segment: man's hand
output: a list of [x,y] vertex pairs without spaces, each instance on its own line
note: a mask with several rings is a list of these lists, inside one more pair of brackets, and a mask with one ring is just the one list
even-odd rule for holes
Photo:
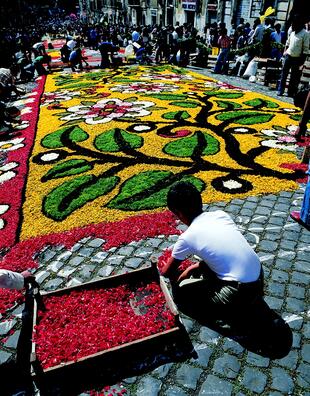
[[24,283],[25,287],[29,284],[33,284],[35,281],[35,276],[31,273],[28,271],[25,271],[21,272],[21,274],[24,278]]
[[184,271],[181,274],[178,278],[177,281],[178,283],[185,279],[190,277],[192,271],[199,268],[200,264],[201,263],[195,263],[189,267]]
[[164,265],[161,271],[162,275],[169,278],[171,281],[175,281],[176,280],[178,275],[178,271],[177,270],[182,261],[180,260],[175,259],[171,256],[164,264]]

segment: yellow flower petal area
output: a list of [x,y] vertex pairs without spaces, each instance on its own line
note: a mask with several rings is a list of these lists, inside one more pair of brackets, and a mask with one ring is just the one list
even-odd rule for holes
[[[161,211],[165,206],[165,194],[171,183],[188,176],[201,189],[204,202],[228,201],[236,197],[241,198],[251,195],[275,193],[297,188],[296,177],[290,169],[282,168],[282,164],[293,164],[298,161],[293,153],[285,150],[285,142],[279,140],[281,149],[262,147],[262,141],[278,138],[268,136],[260,131],[281,129],[289,135],[289,127],[298,123],[296,115],[300,114],[294,106],[251,92],[230,88],[210,78],[171,66],[149,67],[134,66],[112,71],[47,76],[45,92],[53,93],[65,91],[80,92],[80,96],[72,96],[72,99],[41,107],[34,147],[30,158],[20,238],[25,239],[53,232],[61,232],[94,223],[116,221],[133,215]],[[162,92],[132,92],[127,93],[111,91],[113,85],[139,84],[139,80],[142,84],[162,82]],[[60,136],[48,147],[43,145],[52,134],[66,127],[71,134],[75,125],[79,131],[71,143],[64,139],[58,148]],[[172,92],[165,91],[165,84],[177,85],[179,89]],[[98,194],[97,184],[103,190]],[[93,124],[87,123],[88,116]]]

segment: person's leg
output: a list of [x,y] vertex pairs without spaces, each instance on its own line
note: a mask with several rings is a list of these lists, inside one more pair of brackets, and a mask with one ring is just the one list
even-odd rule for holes
[[290,68],[291,68],[291,57],[288,55],[286,55],[284,61],[281,73],[281,75],[278,87],[278,95],[282,96],[285,90],[286,82]]
[[221,49],[219,55],[218,55],[216,63],[214,69],[214,73],[220,73],[222,70],[224,55],[223,49]]
[[288,96],[293,97],[294,97],[298,90],[298,86],[300,81],[301,76],[300,65],[300,59],[298,58],[291,58],[291,74],[288,89]]

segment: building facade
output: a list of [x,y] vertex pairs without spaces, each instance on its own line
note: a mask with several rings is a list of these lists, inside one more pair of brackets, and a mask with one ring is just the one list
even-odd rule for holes
[[159,24],[164,25],[172,25],[188,23],[193,24],[202,33],[207,23],[224,21],[229,29],[233,23],[238,24],[241,17],[252,25],[255,19],[264,13],[267,8],[271,6],[276,10],[272,16],[279,22],[284,25],[288,19],[291,11],[301,12],[304,16],[309,12],[310,0],[79,0],[81,16],[91,22],[96,23],[105,21],[113,23],[124,22],[129,24],[138,26]]

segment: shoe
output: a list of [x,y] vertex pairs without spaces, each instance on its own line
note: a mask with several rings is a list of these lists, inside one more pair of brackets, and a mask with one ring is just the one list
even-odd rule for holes
[[300,217],[300,212],[298,211],[294,211],[290,212],[290,217],[299,224],[306,228],[306,229],[310,231],[310,226],[303,222]]

